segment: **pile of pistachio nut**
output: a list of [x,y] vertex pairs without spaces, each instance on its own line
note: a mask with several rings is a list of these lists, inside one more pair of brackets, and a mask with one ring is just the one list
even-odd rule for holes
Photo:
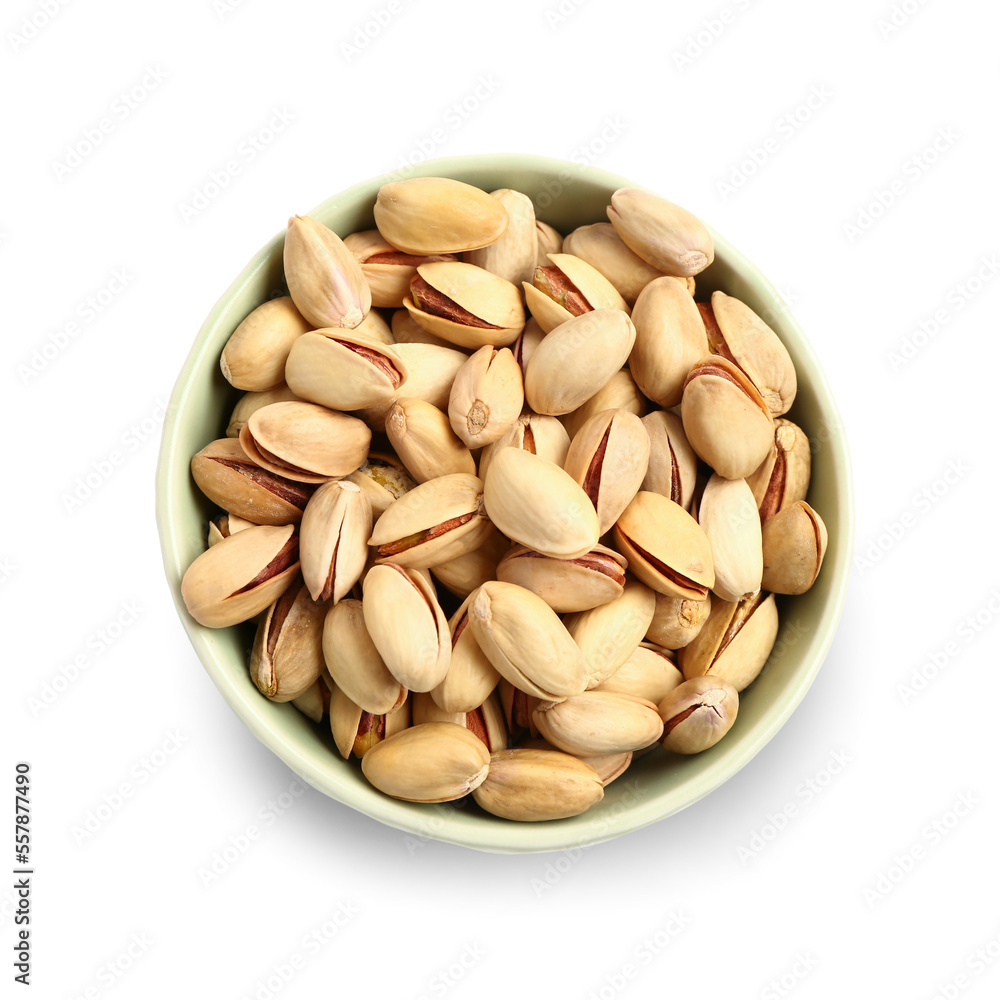
[[806,433],[783,417],[796,395],[796,371],[778,335],[744,303],[720,290],[698,302],[694,276],[712,263],[715,249],[704,225],[686,210],[640,189],[615,192],[607,217],[563,236],[536,217],[531,199],[515,190],[484,191],[453,179],[424,176],[383,185],[374,206],[375,230],[340,236],[309,216],[290,219],[283,249],[288,295],[264,302],[241,322],[222,351],[221,371],[242,396],[225,436],[206,445],[191,461],[195,483],[224,513],[209,525],[209,545],[184,574],[182,592],[191,615],[205,627],[227,627],[259,616],[249,668],[253,682],[267,699],[291,703],[318,723],[328,716],[334,743],[382,793],[412,802],[444,802],[472,794],[484,811],[513,820],[549,820],[580,814],[644,751],[697,754],[724,738],[738,714],[739,694],[763,669],[779,632],[774,594],[800,595],[816,581],[827,543],[825,524],[807,502],[811,450]]

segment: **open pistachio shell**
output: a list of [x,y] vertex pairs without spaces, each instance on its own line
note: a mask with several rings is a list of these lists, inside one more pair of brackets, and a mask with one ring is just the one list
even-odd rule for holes
[[465,261],[488,270],[519,287],[522,281],[530,280],[535,266],[538,239],[533,204],[528,196],[510,189],[499,189],[489,194],[506,209],[509,219],[508,227],[497,241],[482,249],[468,251],[464,255]]
[[569,449],[570,437],[560,421],[556,417],[529,413],[525,413],[496,441],[484,448],[480,456],[479,471],[480,478],[485,481],[489,467],[495,455],[505,448],[512,447],[534,454],[558,466],[562,467]]
[[718,677],[699,677],[684,682],[672,690],[661,702],[658,711],[664,723],[662,745],[668,751],[685,754],[699,753],[713,746],[727,734],[736,720],[740,700],[734,687]]
[[336,605],[357,583],[365,567],[373,517],[369,499],[357,484],[342,479],[319,487],[309,502],[302,519],[300,545],[303,576],[314,600],[319,601],[333,600]]
[[426,401],[414,398],[403,398],[395,401],[387,412],[385,426],[386,433],[396,453],[414,479],[419,483],[452,473],[476,474],[476,467],[471,452],[455,434],[445,413]]
[[282,383],[269,390],[247,392],[240,399],[234,408],[230,417],[226,432],[226,436],[230,438],[238,438],[246,421],[253,412],[275,402],[299,401],[299,397],[292,392],[286,384]]
[[683,675],[674,660],[672,652],[649,643],[641,643],[615,673],[601,683],[595,690],[616,692],[633,696],[658,705],[665,696],[683,681]]
[[593,266],[607,278],[630,306],[634,305],[639,294],[650,281],[662,276],[661,272],[635,254],[624,242],[608,221],[580,227],[569,234],[564,241],[564,252],[577,256]]
[[372,508],[374,519],[378,519],[393,502],[414,487],[416,483],[396,456],[383,452],[369,452],[367,458],[360,468],[344,480],[356,484],[368,498]]
[[586,422],[599,413],[609,409],[623,409],[640,417],[645,416],[647,409],[647,401],[638,388],[627,367],[614,373],[607,383],[577,409],[560,417],[570,439],[576,436],[580,429]]
[[548,332],[575,316],[597,309],[616,309],[629,313],[628,304],[608,279],[586,261],[567,253],[548,254],[548,264],[536,267],[530,282],[523,282],[526,304],[542,329]]
[[461,712],[448,712],[439,707],[430,693],[420,693],[413,696],[412,718],[414,726],[429,722],[449,722],[464,727],[480,739],[491,753],[507,748],[508,736],[503,711],[498,699],[495,695],[488,694],[481,704],[470,710]]
[[505,347],[499,351],[487,344],[474,353],[459,370],[452,385],[448,406],[449,421],[457,436],[471,449],[481,448],[498,439],[511,428],[520,416],[524,401],[522,372],[511,351]]
[[760,590],[763,564],[761,527],[759,513],[751,490],[745,479],[727,480],[714,474],[705,486],[700,503],[698,520],[711,544],[715,574],[714,593],[724,601],[735,602]]
[[352,754],[362,760],[369,750],[384,740],[409,728],[411,721],[411,707],[409,698],[405,698],[402,704],[391,712],[383,714],[370,713],[363,710],[326,674],[326,682],[330,688],[329,711],[331,733],[338,750],[343,758],[348,759]]
[[521,690],[501,675],[497,688],[512,743],[526,737],[537,738],[538,734],[532,715],[540,699]]
[[762,464],[747,480],[752,490],[760,511],[761,522],[764,523],[780,511],[800,500],[806,500],[811,476],[811,451],[809,439],[802,429],[789,420],[782,418],[775,421],[774,446]]
[[284,367],[290,350],[295,341],[312,327],[297,310],[290,296],[282,296],[268,301],[254,309],[239,325],[230,337],[221,355],[221,370],[226,379],[236,388],[249,391],[263,391],[279,385],[284,381]]
[[[618,753],[579,757],[570,756],[588,765],[596,771],[604,788],[609,784],[624,773],[633,760],[634,754],[631,750]],[[564,753],[547,741],[539,737],[523,739],[518,745],[519,749]]]
[[540,734],[556,747],[576,756],[584,757],[640,750],[658,741],[663,731],[663,724],[654,704],[628,695],[613,692],[589,690],[569,697],[558,703],[543,703],[535,708],[533,715]]
[[500,677],[499,673],[482,651],[469,626],[469,609],[475,593],[469,595],[449,621],[452,645],[451,663],[448,672],[442,682],[429,693],[441,711],[459,713],[471,712],[487,700],[496,687]]
[[522,373],[526,370],[527,364],[544,337],[545,333],[532,316],[527,322],[522,332],[511,346],[511,352]]
[[700,600],[657,593],[654,615],[646,636],[652,642],[667,649],[674,650],[684,647],[697,636],[708,618],[711,608],[711,596],[706,593],[704,599]]
[[686,509],[690,509],[697,479],[698,460],[684,433],[681,419],[675,414],[666,410],[658,410],[646,415],[642,420],[650,441],[650,452],[647,470],[640,489],[663,494]]
[[763,587],[776,593],[791,595],[803,594],[812,586],[818,576],[828,544],[828,534],[823,520],[809,504],[800,499],[765,522],[763,530]]
[[384,240],[376,229],[352,234],[344,238],[344,243],[358,261],[371,291],[372,306],[382,308],[398,308],[402,306],[403,297],[408,296],[410,283],[418,265],[435,260],[457,260],[453,254],[417,255],[409,254],[397,249]]

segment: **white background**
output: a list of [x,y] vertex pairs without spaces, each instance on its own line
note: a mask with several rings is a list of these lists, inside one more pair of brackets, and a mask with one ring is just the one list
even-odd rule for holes
[[[764,0],[652,5],[630,0],[479,5],[456,0],[375,0],[365,5],[225,0],[148,5],[116,0],[10,0],[0,16],[5,133],[0,249],[5,309],[3,383],[4,780],[10,788],[15,760],[33,762],[33,987],[42,998],[127,997],[501,996],[994,997],[1000,988],[997,837],[997,452],[997,10],[984,0],[816,3]],[[397,168],[423,149],[437,155],[519,150],[584,161],[625,175],[690,207],[750,256],[784,293],[826,368],[847,425],[857,478],[857,559],[842,628],[814,688],[783,730],[740,775],[682,815],[579,854],[500,857],[406,837],[306,789],[232,715],[191,651],[163,580],[153,517],[153,476],[164,403],[204,315],[244,264],[287,220],[354,182]],[[253,826],[261,833],[214,882],[198,876]],[[12,977],[12,889],[0,888],[5,981]],[[193,213],[184,210],[232,160],[228,186]],[[78,479],[98,470],[99,485],[82,503],[70,503]],[[88,155],[72,158],[103,118],[110,127]],[[58,677],[58,697],[38,704]]]

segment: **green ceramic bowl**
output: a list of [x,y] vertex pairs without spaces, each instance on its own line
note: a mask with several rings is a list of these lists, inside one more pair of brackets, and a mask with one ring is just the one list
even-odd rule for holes
[[[715,233],[716,260],[698,279],[699,298],[718,287],[742,299],[770,322],[789,350],[798,371],[799,392],[789,417],[801,425],[813,441],[813,472],[809,502],[823,515],[829,531],[829,547],[819,581],[805,596],[781,601],[782,631],[767,667],[742,697],[737,722],[724,740],[703,754],[670,760],[658,749],[637,761],[624,776],[608,787],[602,802],[580,817],[535,824],[512,823],[481,812],[473,803],[427,806],[391,800],[367,784],[356,761],[346,762],[337,754],[326,727],[315,725],[289,704],[273,704],[260,695],[248,677],[247,654],[253,626],[216,630],[201,627],[188,615],[180,595],[181,574],[205,546],[207,520],[215,511],[194,485],[189,472],[190,457],[212,439],[222,436],[238,394],[221,377],[218,360],[226,339],[248,312],[284,288],[282,265],[283,232],[278,234],[255,256],[215,305],[197,336],[173,392],[165,424],[157,474],[157,518],[166,573],[179,614],[201,662],[239,718],[298,775],[320,791],[380,821],[410,833],[493,852],[551,851],[597,843],[662,820],[705,796],[738,772],[776,733],[806,694],[829,650],[842,609],[849,572],[853,530],[852,487],[848,453],[836,405],[812,348],[771,284],[747,259]],[[410,174],[449,176],[489,190],[510,186],[533,197],[539,217],[565,233],[580,225],[603,220],[613,190],[635,183],[609,173],[556,160],[524,155],[491,155],[442,159],[414,167]],[[372,209],[382,177],[367,181],[331,198],[310,213],[342,235],[374,227]],[[664,195],[683,201],[683,193],[664,189]]]

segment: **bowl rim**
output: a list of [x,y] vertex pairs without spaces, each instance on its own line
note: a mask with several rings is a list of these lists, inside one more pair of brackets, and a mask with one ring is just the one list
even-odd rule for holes
[[[775,736],[804,698],[830,650],[844,606],[849,580],[855,526],[852,471],[844,427],[825,373],[811,343],[767,277],[737,249],[709,226],[717,252],[781,312],[782,325],[792,330],[797,354],[808,362],[810,382],[828,424],[836,426],[839,433],[824,441],[837,472],[834,486],[840,509],[834,552],[828,550],[825,565],[835,576],[817,626],[823,634],[782,692],[781,710],[767,713],[738,750],[715,756],[701,769],[687,776],[671,789],[665,805],[663,794],[633,804],[616,816],[576,817],[574,827],[560,827],[560,821],[526,824],[504,821],[502,842],[493,823],[463,825],[429,821],[387,795],[363,796],[356,788],[315,770],[307,754],[273,730],[259,710],[261,697],[254,688],[238,687],[229,681],[219,653],[210,640],[212,631],[199,625],[188,614],[179,589],[186,563],[180,549],[180,514],[175,503],[180,475],[188,476],[189,455],[178,456],[181,418],[192,391],[192,375],[208,360],[215,365],[218,348],[214,343],[223,315],[231,302],[265,269],[284,242],[285,230],[278,231],[251,259],[214,304],[194,340],[172,390],[163,427],[155,477],[156,519],[164,568],[178,614],[198,658],[228,704],[248,729],[305,781],[332,798],[387,825],[419,837],[495,853],[547,852],[593,845],[645,827],[689,807],[735,775]],[[599,168],[531,154],[510,153],[465,155],[428,160],[406,169],[405,176],[457,176],[478,168],[521,169],[550,174],[570,183],[580,180],[612,189],[642,186],[629,179]],[[402,173],[396,170],[364,180],[327,199],[306,214],[319,217]]]

